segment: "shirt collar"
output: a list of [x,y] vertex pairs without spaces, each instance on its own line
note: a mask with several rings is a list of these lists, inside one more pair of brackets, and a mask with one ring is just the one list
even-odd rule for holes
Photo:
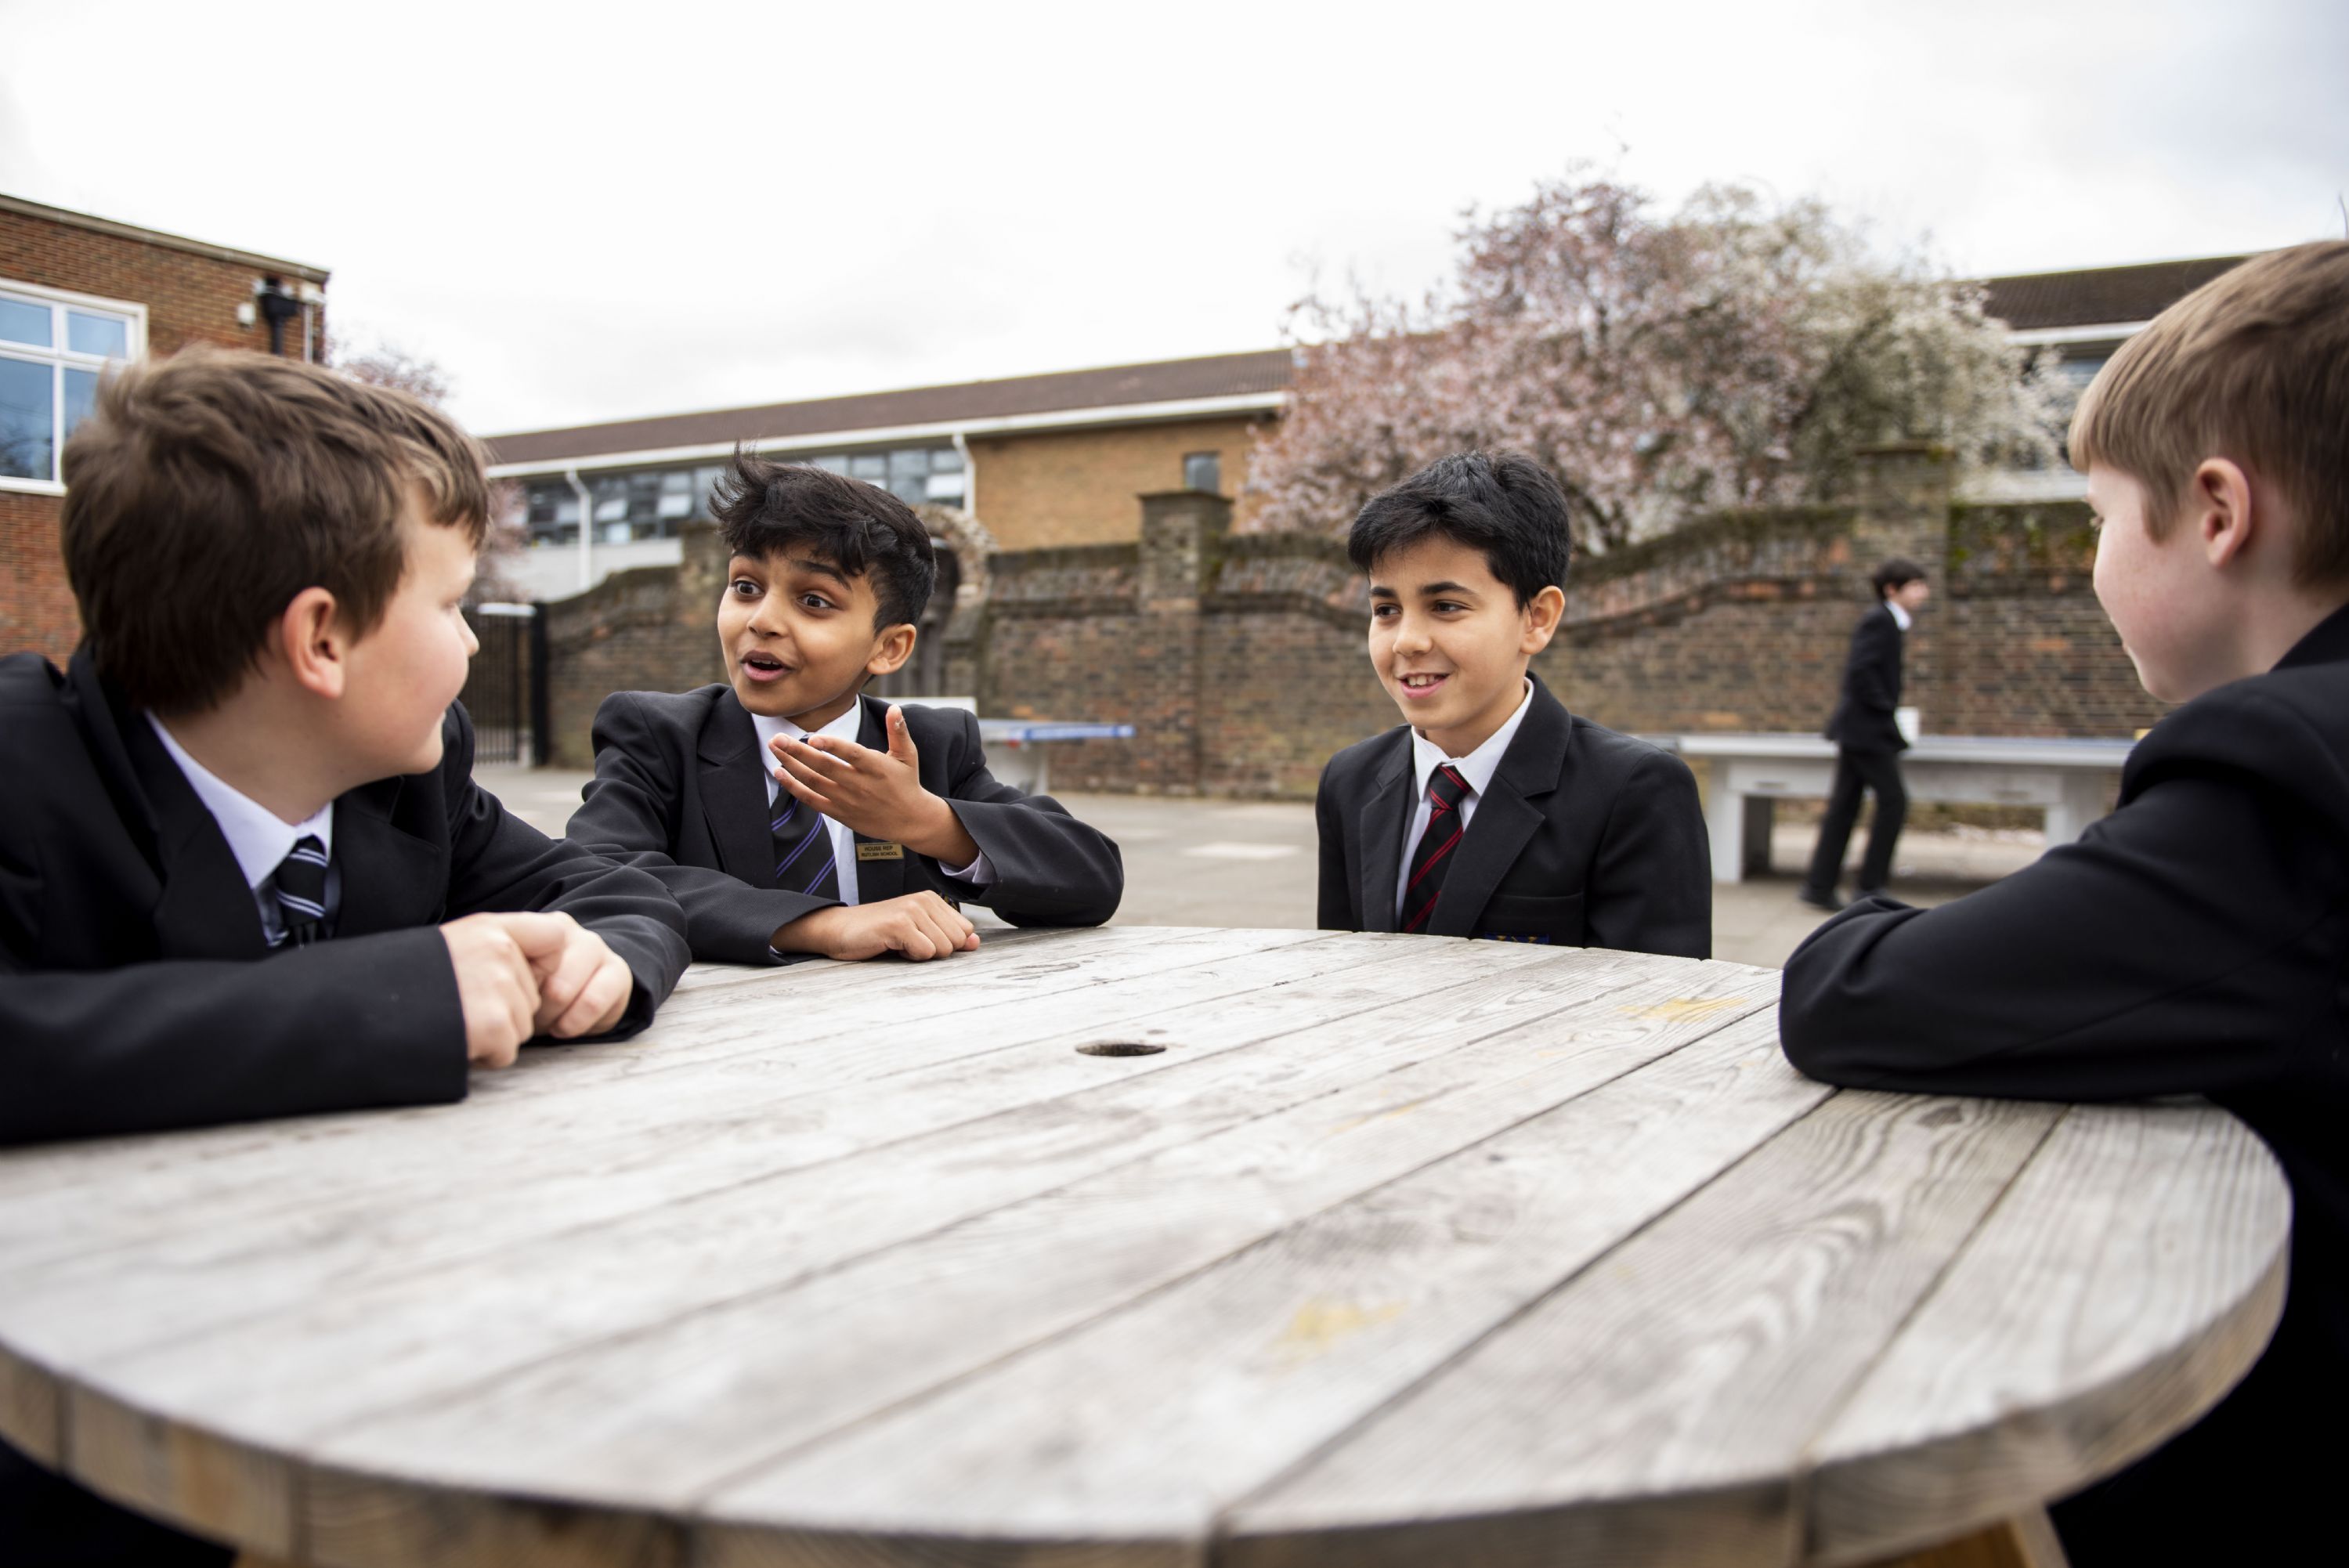
[[810,732],[786,717],[752,715],[762,768],[770,773],[775,765],[772,759],[771,743],[777,736],[785,736],[804,741],[812,734],[825,735],[854,743],[857,741],[861,730],[862,701],[861,696],[844,711],[817,731]]
[[1411,731],[1417,796],[1423,797],[1435,769],[1449,760],[1475,795],[1485,795],[1504,755],[1528,712],[1532,684],[1528,679],[1519,703],[1502,727],[1466,757],[1454,759],[1414,727]]
[[1899,629],[1904,633],[1912,627],[1912,618],[1910,614],[1896,602],[1887,599],[1884,603],[1895,620]]
[[189,754],[159,718],[150,712],[146,718],[224,836],[250,887],[256,889],[270,878],[301,837],[315,837],[331,859],[333,833],[333,802],[329,803],[305,821],[290,824],[218,778]]

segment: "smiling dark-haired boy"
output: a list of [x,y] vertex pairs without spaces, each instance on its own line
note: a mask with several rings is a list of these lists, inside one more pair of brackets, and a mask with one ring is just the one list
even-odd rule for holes
[[1339,752],[1325,768],[1316,805],[1320,841],[1319,923],[1322,928],[1479,937],[1709,957],[1711,942],[1709,846],[1692,774],[1676,756],[1568,713],[1526,667],[1558,629],[1570,552],[1567,500],[1557,480],[1531,459],[1513,454],[1464,453],[1443,459],[1366,503],[1348,536],[1349,557],[1371,577],[1370,659],[1406,724]]
[[1123,894],[1123,868],[1116,844],[1045,796],[1028,797],[988,774],[975,717],[951,709],[888,706],[860,694],[867,680],[904,665],[936,573],[927,530],[905,503],[881,489],[820,469],[737,454],[714,504],[731,558],[716,621],[729,681],[682,694],[617,692],[601,706],[594,727],[597,771],[566,831],[575,842],[660,876],[684,908],[694,956],[709,961],[762,965],[801,956],[931,959],[978,945],[959,903],[979,902],[1016,925],[1092,925],[1108,920]]

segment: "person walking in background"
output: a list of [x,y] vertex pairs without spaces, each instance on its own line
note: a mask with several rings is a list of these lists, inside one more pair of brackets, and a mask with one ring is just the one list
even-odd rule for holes
[[1909,743],[1895,717],[1901,696],[1903,644],[1915,614],[1930,596],[1930,585],[1916,562],[1898,558],[1885,562],[1872,576],[1878,603],[1863,615],[1853,633],[1838,699],[1824,733],[1838,744],[1837,763],[1812,862],[1799,897],[1806,903],[1832,912],[1844,907],[1835,890],[1864,789],[1874,792],[1877,807],[1857,889],[1860,897],[1882,892],[1889,881],[1895,845],[1906,816],[1907,798],[1897,758]]

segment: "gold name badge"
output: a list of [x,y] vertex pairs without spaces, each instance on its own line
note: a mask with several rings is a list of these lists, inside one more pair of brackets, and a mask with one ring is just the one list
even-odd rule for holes
[[905,852],[902,844],[892,841],[861,841],[856,844],[856,859],[861,861],[903,860]]

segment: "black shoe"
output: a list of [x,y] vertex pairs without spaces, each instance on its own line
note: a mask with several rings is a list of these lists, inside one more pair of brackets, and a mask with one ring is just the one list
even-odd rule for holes
[[1856,890],[1853,903],[1872,898],[1881,898],[1889,899],[1890,895],[1888,888],[1881,886],[1870,888],[1859,888]]
[[1837,913],[1845,907],[1844,903],[1831,891],[1822,891],[1806,885],[1798,892],[1797,897],[1800,902],[1828,913]]

